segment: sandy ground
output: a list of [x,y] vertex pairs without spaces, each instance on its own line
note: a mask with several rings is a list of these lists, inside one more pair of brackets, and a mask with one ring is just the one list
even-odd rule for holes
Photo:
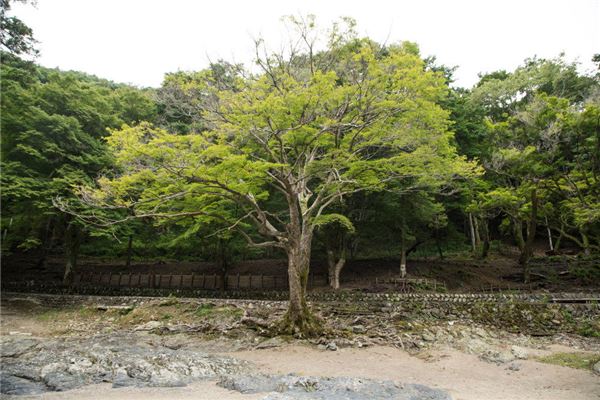
[[517,362],[521,367],[520,371],[510,371],[507,364],[498,365],[482,361],[475,356],[461,353],[454,350],[437,351],[429,353],[429,357],[414,357],[401,350],[389,347],[376,347],[364,349],[342,349],[335,352],[327,351],[301,346],[291,346],[285,349],[270,349],[230,353],[231,356],[252,361],[263,371],[274,373],[288,373],[292,372],[308,375],[339,376],[353,376],[420,384],[447,390],[457,400],[600,400],[600,378],[590,372],[526,360]]

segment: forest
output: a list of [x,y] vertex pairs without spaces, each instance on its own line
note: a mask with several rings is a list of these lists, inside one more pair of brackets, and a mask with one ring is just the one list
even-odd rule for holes
[[[532,258],[566,254],[596,259],[600,250],[600,70],[583,72],[561,54],[549,60],[532,56],[514,70],[482,73],[472,89],[453,86],[454,66],[441,65],[434,57],[423,57],[416,42],[379,43],[357,34],[355,21],[346,18],[324,31],[316,29],[314,18],[287,18],[294,35],[281,52],[273,52],[263,40],[255,40],[256,60],[250,67],[218,59],[202,70],[167,72],[160,88],[142,88],[114,82],[79,72],[45,68],[36,64],[33,33],[16,18],[6,17],[3,3],[1,45],[1,230],[3,258],[33,253],[42,267],[50,254],[65,256],[64,283],[69,284],[82,256],[118,259],[129,265],[137,259],[202,260],[225,266],[236,260],[286,259],[289,284],[289,306],[282,322],[283,331],[313,333],[320,329],[305,300],[311,260],[323,260],[328,267],[329,284],[333,290],[340,288],[340,274],[349,259],[393,258],[401,278],[411,274],[410,256],[416,251],[442,259],[460,254],[479,261],[511,248],[526,283]],[[593,61],[600,67],[600,54]]]

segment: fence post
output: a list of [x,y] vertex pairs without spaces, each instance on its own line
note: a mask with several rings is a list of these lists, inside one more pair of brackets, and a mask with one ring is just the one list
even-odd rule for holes
[[191,288],[195,287],[194,286],[194,279],[195,275],[193,272],[191,275]]
[[261,274],[260,277],[261,277],[260,282],[260,288],[263,289],[264,289],[264,274]]
[[183,280],[183,274],[181,274],[180,277],[179,288],[182,288]]
[[239,291],[240,287],[240,275],[238,272],[237,277],[237,283],[236,287]]

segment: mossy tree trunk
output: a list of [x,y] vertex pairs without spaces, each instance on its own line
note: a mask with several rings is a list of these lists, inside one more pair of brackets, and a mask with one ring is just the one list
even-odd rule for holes
[[282,331],[289,334],[293,334],[299,336],[313,336],[319,333],[319,327],[307,304],[306,297],[310,263],[310,259],[312,235],[312,227],[307,231],[302,232],[296,236],[290,238],[286,250],[288,259],[289,301],[288,310],[282,322]]

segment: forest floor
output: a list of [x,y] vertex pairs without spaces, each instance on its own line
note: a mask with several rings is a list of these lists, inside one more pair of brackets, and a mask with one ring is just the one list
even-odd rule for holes
[[[420,328],[420,321],[410,319],[411,330],[384,316],[375,318],[359,317],[335,323],[351,326],[350,333],[333,323],[325,337],[313,340],[301,340],[289,337],[269,337],[261,318],[277,319],[285,309],[285,303],[274,302],[186,303],[170,298],[149,300],[135,306],[106,306],[100,303],[53,309],[32,296],[21,295],[17,298],[3,298],[0,311],[0,331],[2,342],[2,373],[6,390],[6,382],[31,394],[23,396],[1,395],[5,398],[26,399],[213,399],[336,399],[335,395],[320,392],[333,384],[358,390],[354,399],[370,398],[358,394],[369,381],[386,388],[387,381],[395,382],[396,397],[381,396],[376,398],[401,398],[405,390],[437,390],[435,399],[473,400],[578,399],[600,399],[600,378],[593,369],[600,367],[600,339],[562,333],[541,337],[510,333],[494,327],[460,321],[439,320]],[[304,389],[299,394],[290,389],[283,394],[269,395],[267,389],[249,387],[261,381],[255,374],[263,374],[274,382],[296,378],[296,386]],[[227,374],[236,374],[250,380],[231,383],[221,377]]]

